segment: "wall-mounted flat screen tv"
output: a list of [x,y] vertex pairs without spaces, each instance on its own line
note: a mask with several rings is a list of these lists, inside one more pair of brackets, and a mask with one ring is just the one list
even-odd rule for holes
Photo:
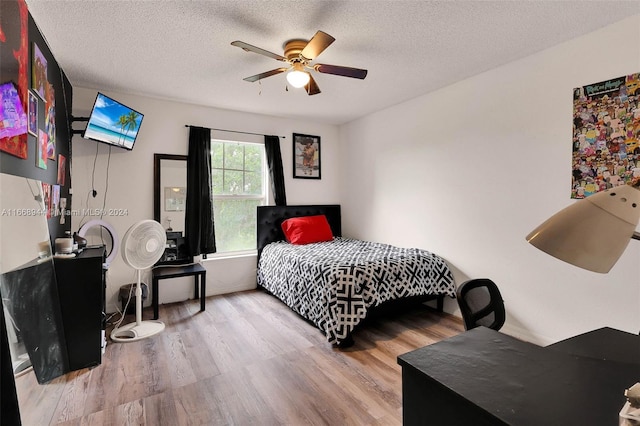
[[98,93],[85,131],[83,137],[89,139],[130,150],[132,150],[136,141],[143,118],[142,114],[101,93]]
[[16,87],[13,82],[7,82],[0,85],[0,139],[17,136],[27,133],[27,115],[21,101]]

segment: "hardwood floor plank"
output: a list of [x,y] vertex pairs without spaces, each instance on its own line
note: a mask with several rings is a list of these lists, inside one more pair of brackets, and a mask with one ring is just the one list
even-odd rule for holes
[[139,399],[139,400],[132,401],[118,406],[115,410],[115,423],[123,425],[141,425],[145,424],[144,412],[144,408],[143,401]]
[[[228,425],[228,418],[226,404],[215,404],[215,401],[211,394],[211,381],[215,378],[209,378],[174,390],[173,392],[177,421],[177,425]],[[229,403],[234,404],[232,399]]]
[[199,326],[185,331],[181,333],[183,345],[195,376],[199,379],[211,377],[220,374],[220,371],[217,365],[212,359],[212,355],[208,345],[203,344],[203,337],[201,331],[202,327]]
[[87,397],[85,400],[85,408],[83,414],[85,416],[96,412],[100,412],[107,407],[112,407],[118,405],[118,374],[120,361],[123,345],[119,345],[109,342],[107,346],[108,356],[103,356],[101,365],[91,370],[91,376],[89,380],[89,385],[87,389]]
[[117,406],[171,389],[171,382],[166,370],[162,371],[161,367],[169,368],[166,354],[161,343],[162,336],[158,335],[140,341],[116,344],[122,347],[121,358],[116,370],[117,380]]
[[310,360],[323,371],[325,378],[331,382],[330,386],[338,388],[352,397],[370,413],[373,418],[377,419],[396,414],[397,408],[394,404],[390,404],[387,396],[377,392],[371,392],[369,388],[370,378],[370,372],[361,368],[359,364],[354,367],[348,358],[348,353],[327,354],[327,349],[315,347],[305,351]]
[[66,383],[62,394],[52,418],[53,422],[61,422],[72,419],[78,418],[83,416],[89,381],[91,373],[89,369],[82,369],[65,375]]
[[[400,425],[402,421],[401,368],[397,363],[398,355],[457,334],[465,330],[459,318],[421,308],[369,320],[354,333],[355,344],[349,349],[338,349],[328,343],[323,333],[301,318],[276,298],[262,291],[248,291],[234,294],[208,297],[206,312],[199,312],[199,301],[193,300],[160,306],[160,317],[167,327],[161,334],[136,342],[108,344],[101,366],[70,373],[45,385],[38,385],[32,371],[16,379],[23,424],[27,426],[53,424],[69,426],[122,425],[358,425]],[[150,318],[151,310],[147,309],[143,317]],[[123,323],[136,320],[130,315]]]
[[342,418],[342,424],[370,424],[382,415],[373,404],[363,401],[362,396],[357,390],[352,387],[350,391],[346,391],[344,386],[345,382],[344,378],[340,381],[340,385],[336,386],[334,381],[331,380],[330,373],[331,369],[327,370],[310,360],[309,352],[313,351],[316,348],[312,348],[300,354],[295,354],[295,358],[290,359],[291,366],[295,366],[295,372],[308,383],[312,384],[314,390],[314,394],[319,394],[326,395],[322,404],[327,404],[331,412]]
[[281,380],[277,374],[278,372],[272,365],[272,360],[262,362],[251,365],[246,368],[253,393],[260,396],[268,408],[270,415],[276,419],[272,424],[291,425],[309,425],[314,423],[305,415],[304,411],[299,410],[295,400],[295,393],[288,389],[286,383]]
[[16,388],[19,401],[21,415],[24,425],[46,425],[51,423],[55,411],[65,390],[67,380],[66,376],[60,377],[53,380],[44,385],[38,384],[34,373],[31,371],[23,374],[16,378]]
[[[336,424],[344,424],[344,417],[324,400],[314,384],[304,380],[304,376],[292,367],[290,360],[284,357],[278,357],[268,361],[260,367],[269,372],[272,381],[270,385],[271,389],[266,392],[272,392],[275,397],[284,398],[292,411],[293,423],[287,424],[323,424],[327,425]],[[290,351],[287,355],[293,356]],[[276,402],[272,398],[270,402]]]
[[144,424],[149,425],[179,425],[178,418],[173,391],[169,389],[169,391],[147,397],[143,399],[144,409]]
[[188,358],[181,336],[185,332],[169,332],[164,334],[161,338],[165,345],[165,349],[168,356],[168,362],[171,367],[169,371],[172,385],[173,388],[180,387],[197,381],[196,375],[195,375]]
[[98,411],[85,416],[71,420],[58,423],[54,423],[58,426],[93,426],[97,425],[108,426],[115,425],[113,420],[110,421],[105,418],[105,411]]

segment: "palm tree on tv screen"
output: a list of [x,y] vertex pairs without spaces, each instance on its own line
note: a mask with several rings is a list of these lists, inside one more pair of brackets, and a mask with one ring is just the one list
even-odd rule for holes
[[126,141],[126,137],[130,131],[134,130],[138,127],[137,120],[139,115],[136,111],[131,111],[127,114],[124,114],[119,117],[117,123],[121,128],[121,134],[118,142],[120,145],[124,145]]
[[119,145],[123,145],[122,139],[125,127],[127,124],[127,115],[122,114],[118,119],[116,123],[116,124],[120,125],[121,131],[118,139],[118,143]]
[[126,132],[126,136],[131,131],[135,130],[138,126],[137,120],[139,116],[138,112],[132,111],[131,111],[127,114],[126,119],[126,126],[125,124]]

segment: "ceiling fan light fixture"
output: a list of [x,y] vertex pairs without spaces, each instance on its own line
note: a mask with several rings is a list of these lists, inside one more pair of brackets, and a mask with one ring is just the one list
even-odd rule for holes
[[289,72],[286,77],[288,82],[292,86],[296,88],[301,88],[308,84],[310,80],[310,75],[306,72],[299,69],[300,67],[295,67],[294,65],[294,69]]
[[335,41],[333,37],[322,31],[318,31],[310,40],[298,39],[292,39],[285,42],[283,46],[284,50],[284,56],[273,53],[241,41],[234,41],[230,45],[241,48],[245,51],[259,54],[283,62],[288,65],[242,79],[249,82],[255,82],[278,74],[285,73],[289,85],[295,88],[305,88],[308,95],[317,95],[321,92],[310,71],[352,78],[365,79],[368,70],[342,66],[325,64],[312,64],[311,61],[315,60],[325,49]]

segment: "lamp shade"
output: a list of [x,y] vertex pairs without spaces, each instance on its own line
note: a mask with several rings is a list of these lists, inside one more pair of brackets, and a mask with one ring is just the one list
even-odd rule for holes
[[640,219],[640,190],[633,186],[625,185],[597,193],[577,202],[555,214],[527,235],[526,240],[534,246],[552,256],[574,265],[594,272],[605,273],[609,272],[626,248]]
[[293,70],[288,73],[286,77],[288,81],[293,87],[298,88],[304,87],[309,81],[310,77],[308,73],[304,71]]

